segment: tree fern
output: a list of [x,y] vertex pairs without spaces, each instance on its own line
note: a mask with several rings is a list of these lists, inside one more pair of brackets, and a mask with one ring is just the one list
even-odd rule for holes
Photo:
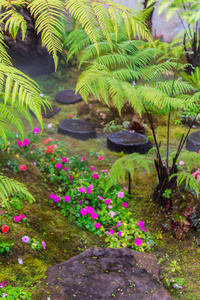
[[192,176],[193,175],[187,172],[181,171],[183,172],[180,172],[176,174],[171,175],[170,178],[170,179],[174,177],[177,177],[177,185],[180,186],[183,182],[187,188],[192,189],[194,190],[197,195],[198,198],[199,193],[200,183]]
[[65,19],[64,8],[64,3],[60,0],[34,0],[29,4],[28,8],[36,20],[35,22],[35,26],[38,34],[41,33],[41,37],[42,45],[46,47],[49,53],[53,55],[55,66],[56,71],[58,64],[58,53],[62,53],[62,33],[64,29],[61,19]]
[[12,195],[12,193],[16,193],[18,192],[24,194],[29,200],[31,202],[35,201],[34,197],[31,194],[25,186],[21,183],[13,179],[11,179],[5,176],[0,175],[0,198],[8,207],[9,205],[8,197]]

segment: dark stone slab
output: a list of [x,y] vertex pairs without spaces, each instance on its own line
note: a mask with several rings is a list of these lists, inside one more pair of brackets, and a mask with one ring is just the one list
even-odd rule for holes
[[132,153],[137,152],[141,154],[143,154],[147,152],[152,148],[152,144],[150,141],[146,141],[146,136],[143,135],[135,132],[125,131],[121,131],[112,134],[108,136],[107,141],[107,145],[108,149],[112,151],[119,152],[123,151],[125,153]]
[[188,137],[186,141],[186,149],[190,151],[197,152],[200,150],[200,131],[194,131],[196,132],[192,132]]
[[95,138],[96,133],[95,132],[95,128],[93,124],[81,120],[71,119],[65,119],[61,121],[58,126],[58,133],[62,133],[61,134],[70,136],[83,141],[87,140],[91,138]]
[[82,97],[77,93],[76,95],[75,92],[76,91],[70,90],[63,90],[65,91],[61,91],[57,93],[56,97],[56,101],[62,104],[74,104],[82,101]]
[[45,113],[43,106],[41,109],[41,113],[44,118],[51,118],[61,110],[61,108],[57,106],[52,106],[52,109],[50,109],[46,107],[46,111]]
[[141,253],[133,251],[127,248],[116,249],[108,248],[103,248],[93,247],[65,262],[49,268],[46,273],[49,290],[48,290],[50,298],[53,300],[75,299],[80,300],[94,300],[98,299],[103,300],[110,300],[114,298],[120,300],[172,300],[171,296],[165,290],[162,285],[158,280],[159,266],[158,260],[151,254]]

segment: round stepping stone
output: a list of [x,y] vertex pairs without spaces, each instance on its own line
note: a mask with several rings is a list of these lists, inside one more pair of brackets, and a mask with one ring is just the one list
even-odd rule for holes
[[87,140],[91,138],[95,138],[95,128],[93,124],[81,120],[69,119],[65,119],[61,121],[58,126],[58,133],[60,133],[64,135],[67,135],[83,141]]
[[109,150],[117,152],[122,152],[130,154],[131,153],[137,152],[141,154],[143,154],[147,152],[152,148],[152,144],[150,141],[146,141],[146,136],[143,135],[135,132],[125,131],[121,131],[112,134],[108,136],[107,141],[107,146]]
[[56,97],[56,101],[62,104],[74,104],[82,101],[82,97],[77,93],[76,95],[75,92],[76,91],[70,90],[63,90],[65,91],[61,91],[57,93]]
[[46,107],[46,111],[45,113],[43,106],[41,109],[41,113],[44,118],[51,118],[61,110],[61,108],[57,106],[52,106],[52,109],[50,109]]
[[189,151],[198,152],[200,149],[200,131],[194,131],[196,132],[192,132],[188,137],[186,141],[186,149]]

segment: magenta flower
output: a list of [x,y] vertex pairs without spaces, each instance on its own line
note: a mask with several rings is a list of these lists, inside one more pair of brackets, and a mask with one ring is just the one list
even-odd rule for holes
[[19,222],[21,220],[20,216],[14,216],[14,220],[15,222]]
[[106,205],[110,203],[111,201],[111,199],[106,199],[105,202]]
[[95,179],[99,179],[98,173],[93,173],[92,177]]
[[46,243],[44,241],[40,243],[42,244],[44,251],[46,248]]
[[85,188],[83,187],[79,187],[78,190],[79,192],[84,193],[85,192]]
[[144,227],[140,229],[142,229],[142,231],[147,232],[147,231]]
[[141,229],[144,228],[144,222],[140,220],[138,223],[138,225]]
[[70,167],[67,167],[63,168],[63,170],[68,170],[69,168]]
[[98,214],[94,212],[91,214],[91,218],[93,219],[97,219],[98,218]]
[[28,146],[30,142],[28,139],[24,139],[23,144],[23,146]]
[[57,168],[62,169],[62,167],[61,163],[59,163],[54,166]]
[[17,141],[18,147],[22,147],[23,146],[23,142],[21,141]]
[[123,202],[122,205],[123,206],[126,208],[128,207],[128,204],[125,202]]
[[92,166],[90,166],[90,168],[92,172],[96,171],[96,167]]
[[54,193],[52,193],[49,195],[49,199],[52,199],[54,197]]
[[36,127],[33,129],[33,133],[40,133],[40,129]]
[[185,163],[182,159],[179,163],[179,165],[183,166]]
[[87,207],[87,212],[88,214],[92,214],[94,212],[94,208],[92,207]]
[[22,242],[27,243],[31,240],[30,239],[28,236],[23,236],[22,238]]
[[62,157],[62,162],[66,163],[67,161],[68,160],[64,157]]
[[21,220],[22,219],[26,218],[25,215],[21,214],[20,215]]
[[0,286],[1,287],[3,287],[6,283],[7,285],[7,281],[5,281],[1,283]]
[[118,229],[120,227],[121,223],[121,221],[119,221],[116,226]]
[[56,195],[53,197],[53,201],[56,203],[58,203],[60,201],[60,197]]
[[79,206],[81,206],[81,199],[79,202]]
[[135,246],[141,246],[142,244],[142,240],[139,238],[138,238],[133,242],[137,245]]
[[104,200],[104,198],[98,195],[98,197],[100,200]]
[[66,195],[65,197],[64,195],[64,200],[67,202],[71,201],[70,200],[70,196]]
[[112,234],[114,234],[114,231],[111,227],[110,232]]
[[122,191],[118,192],[117,196],[119,197],[117,198],[122,198],[120,199],[124,198],[124,192],[120,192]]
[[69,177],[70,181],[74,180],[73,179],[73,176],[71,174]]
[[87,209],[83,208],[82,208],[80,212],[81,215],[83,216],[87,214]]
[[87,188],[87,193],[90,194],[91,194],[92,190],[91,186],[90,186],[88,187]]
[[99,223],[95,223],[94,227],[95,225],[95,229],[96,227],[97,229],[101,227],[101,224]]
[[84,157],[82,157],[82,161],[86,161],[86,158]]
[[122,231],[121,231],[116,234],[120,237],[121,237]]

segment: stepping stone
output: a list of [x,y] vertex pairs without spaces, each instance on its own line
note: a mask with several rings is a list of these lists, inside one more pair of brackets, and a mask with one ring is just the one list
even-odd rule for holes
[[158,281],[159,277],[159,264],[157,259],[152,254],[148,253],[137,252],[127,248],[118,249],[94,247],[95,248],[90,248],[84,252],[68,260],[49,268],[46,273],[47,277],[46,280],[48,284],[48,295],[46,292],[44,299],[46,299],[50,293],[52,299],[58,299],[95,300],[111,300],[115,297],[119,300],[172,300],[171,296],[164,288],[162,284]]
[[73,104],[74,104],[82,101],[82,97],[78,94],[79,93],[75,94],[75,91],[71,90],[63,90],[65,91],[61,91],[57,93],[56,97],[56,101],[62,104],[68,104],[66,105]]
[[143,135],[135,132],[125,131],[119,131],[108,136],[107,141],[107,146],[109,150],[117,152],[122,152],[130,154],[131,153],[137,152],[141,154],[143,154],[147,152],[152,148],[152,144],[150,141],[146,141],[146,136]]
[[200,149],[200,131],[194,131],[196,132],[192,132],[188,137],[186,141],[186,149],[189,151],[198,152]]
[[44,118],[51,118],[61,110],[61,108],[57,106],[52,106],[52,109],[50,109],[46,107],[46,111],[45,113],[43,106],[41,109],[41,113]]
[[96,133],[95,132],[95,128],[93,124],[81,120],[71,119],[65,119],[61,121],[58,126],[58,133],[62,133],[61,134],[70,136],[83,141],[87,140],[91,138],[95,138]]

